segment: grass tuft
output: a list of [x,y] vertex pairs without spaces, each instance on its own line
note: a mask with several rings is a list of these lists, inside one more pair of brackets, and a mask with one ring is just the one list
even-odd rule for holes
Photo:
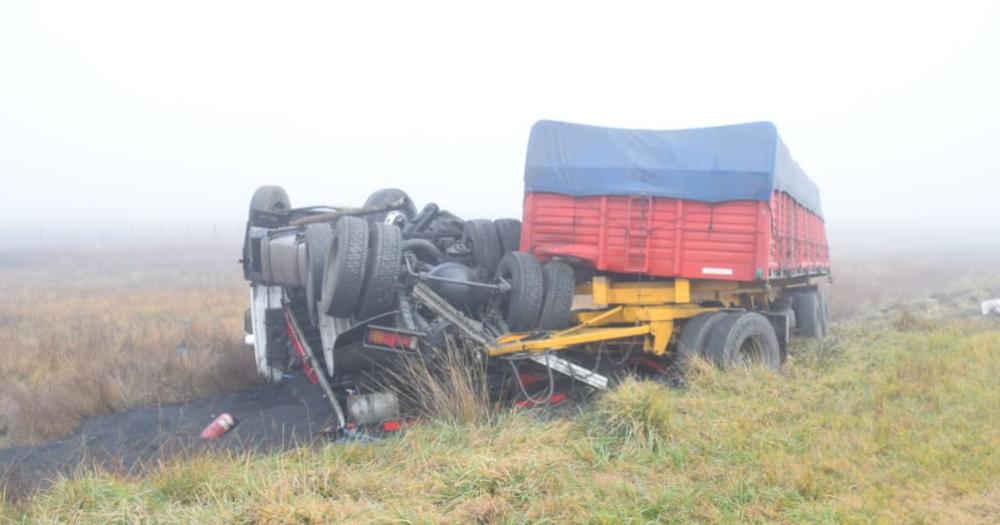
[[400,359],[398,366],[391,374],[387,387],[398,395],[407,416],[456,423],[484,423],[496,415],[496,404],[491,400],[485,366],[476,349],[461,347],[450,344],[431,356],[407,356]]
[[669,438],[674,430],[671,423],[675,415],[672,399],[676,394],[661,384],[629,378],[598,400],[593,415],[594,419],[593,424],[603,428],[603,434],[622,438],[630,442],[654,448],[661,446]]
[[900,332],[917,331],[927,331],[932,330],[935,326],[935,322],[929,319],[923,318],[904,309],[898,314],[892,322],[892,328]]

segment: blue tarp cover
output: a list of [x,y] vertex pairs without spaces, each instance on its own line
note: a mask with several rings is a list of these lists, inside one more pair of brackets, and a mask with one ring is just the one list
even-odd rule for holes
[[797,202],[822,217],[818,188],[791,157],[772,122],[760,122],[705,128],[663,131],[608,128],[551,121],[539,121],[533,126],[529,140],[525,173],[525,190],[529,192],[549,192],[573,196],[638,195],[679,198],[715,203],[736,200],[754,200],[769,201],[774,190],[787,191]]

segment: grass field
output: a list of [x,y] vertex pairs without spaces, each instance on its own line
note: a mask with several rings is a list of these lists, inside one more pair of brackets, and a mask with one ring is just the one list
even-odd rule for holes
[[[1000,280],[981,265],[940,278],[944,265],[910,265],[896,260],[892,277],[899,289],[866,295],[874,263],[859,257],[857,264],[841,259],[834,289],[835,336],[823,342],[796,341],[789,361],[780,374],[757,370],[724,374],[699,366],[684,389],[632,381],[565,416],[536,411],[500,411],[474,422],[423,424],[382,443],[316,446],[277,455],[201,455],[153,467],[140,478],[83,470],[26,500],[0,505],[0,519],[7,522],[152,523],[625,523],[758,522],[995,523],[1000,515],[1000,457],[993,446],[1000,431],[1000,321],[978,317],[976,300],[999,289]],[[18,414],[25,396],[48,389],[49,380],[25,358],[18,367],[6,364],[12,341],[26,352],[57,352],[41,342],[46,330],[36,329],[32,338],[8,326],[38,316],[49,320],[86,315],[77,325],[100,321],[102,336],[90,336],[112,349],[79,357],[92,341],[77,339],[49,359],[68,386],[95,373],[115,375],[115,367],[147,359],[162,366],[180,360],[154,397],[191,395],[172,386],[175,380],[207,390],[232,387],[247,380],[241,371],[225,382],[212,380],[230,367],[239,372],[249,359],[239,342],[244,290],[220,257],[214,271],[197,271],[208,263],[162,263],[162,280],[149,284],[136,273],[61,291],[53,286],[45,295],[61,302],[60,309],[22,305],[3,311],[3,378],[16,377],[17,388],[3,387],[2,398]],[[123,388],[115,404],[71,406],[73,417],[142,401],[141,387]],[[17,274],[25,302],[31,303],[30,270],[4,268],[4,279]],[[73,364],[109,358],[120,360],[80,375]],[[185,366],[185,360],[198,359],[195,348],[217,357]],[[176,355],[177,340],[187,338],[189,356]],[[114,337],[120,329],[131,332],[133,339]],[[44,285],[45,272],[32,277]]]
[[238,249],[196,248],[179,255],[180,250],[119,250],[107,253],[83,252],[73,253],[33,252],[0,253],[0,280],[4,294],[0,312],[0,446],[30,443],[61,436],[75,429],[82,417],[139,405],[180,401],[196,396],[243,387],[255,381],[252,359],[242,340],[242,321],[247,295],[238,266]]

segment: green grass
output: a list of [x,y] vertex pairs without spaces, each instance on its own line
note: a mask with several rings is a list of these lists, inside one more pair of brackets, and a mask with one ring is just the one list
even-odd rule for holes
[[252,454],[200,456],[155,468],[141,479],[82,471],[27,500],[1,508],[0,515],[7,522],[154,523],[650,523],[731,522],[792,523],[990,523],[1000,517],[1000,456],[994,447],[1000,432],[1000,327],[985,320],[954,320],[932,327],[917,323],[840,326],[835,340],[821,343],[796,342],[795,353],[780,375],[760,370],[724,373],[700,366],[683,390],[631,380],[567,418],[539,417],[535,411],[512,412],[482,423],[427,423],[380,444],[328,445],[270,456]]

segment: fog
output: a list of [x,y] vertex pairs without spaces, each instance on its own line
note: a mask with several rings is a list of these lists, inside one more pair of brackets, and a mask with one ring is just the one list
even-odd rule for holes
[[420,205],[431,199],[465,217],[519,216],[526,139],[532,122],[545,118],[624,127],[667,129],[773,120],[796,159],[819,185],[833,242],[876,231],[872,245],[929,244],[961,232],[966,240],[1000,239],[1000,70],[998,63],[1000,10],[995,3],[944,3],[676,2],[586,4],[582,2],[410,3],[94,2],[3,2],[0,11],[0,240],[6,246],[238,239],[253,188],[268,183],[286,186],[294,204],[360,204],[372,190],[388,186],[404,187]]

